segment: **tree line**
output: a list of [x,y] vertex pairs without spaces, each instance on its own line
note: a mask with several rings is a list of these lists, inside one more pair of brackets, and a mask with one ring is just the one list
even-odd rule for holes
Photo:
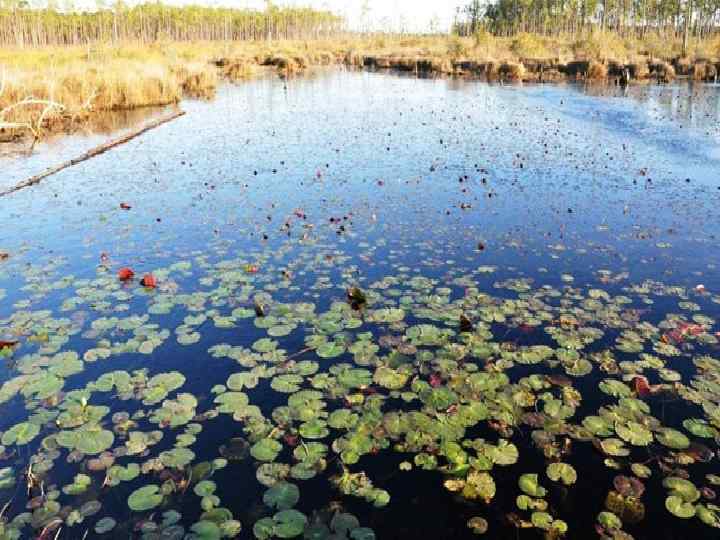
[[31,7],[26,0],[0,0],[0,45],[20,46],[78,45],[96,42],[127,41],[150,43],[162,40],[188,41],[207,40],[312,39],[330,37],[341,33],[345,26],[343,18],[329,11],[306,8],[278,7],[269,2],[264,10],[206,7],[197,5],[177,7],[156,3],[148,3],[130,7],[119,1],[110,7],[99,0],[97,8],[90,11],[75,10],[67,1],[60,10],[51,2],[42,8]]
[[497,0],[491,1],[473,0],[458,10],[454,29],[461,35],[471,35],[482,28],[496,35],[507,36],[525,32],[545,35],[576,34],[593,29],[614,31],[622,36],[642,38],[649,33],[660,35],[691,36],[703,38],[720,31],[720,0]]

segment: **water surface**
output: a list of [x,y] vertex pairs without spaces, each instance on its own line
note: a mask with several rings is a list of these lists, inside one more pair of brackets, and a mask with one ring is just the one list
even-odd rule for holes
[[[5,466],[17,482],[0,492],[12,528],[29,539],[64,520],[60,538],[192,538],[215,538],[222,527],[230,538],[241,521],[240,538],[294,535],[307,518],[306,537],[325,538],[342,530],[340,511],[357,517],[346,537],[390,539],[476,537],[466,523],[476,516],[488,521],[488,538],[539,538],[567,527],[566,538],[595,538],[598,514],[615,509],[620,525],[601,514],[607,538],[624,533],[647,539],[716,538],[712,503],[720,426],[717,343],[720,164],[720,87],[709,85],[646,86],[627,89],[568,86],[496,86],[477,82],[333,71],[311,78],[285,81],[266,79],[221,88],[215,101],[186,103],[187,115],[0,201],[0,306],[0,339],[20,342],[4,352],[2,399]],[[60,152],[44,149],[28,160],[0,160],[0,185],[8,185],[91,146],[89,140],[71,139]],[[606,499],[623,479],[648,475],[630,509],[606,508]],[[127,507],[127,496],[146,485],[162,486],[165,496],[136,512]],[[108,487],[106,467],[135,463],[143,468],[138,476]],[[578,479],[548,477],[551,463],[570,464]],[[522,490],[518,479],[534,472],[546,492]],[[656,396],[635,395],[638,374],[657,387]],[[227,451],[231,439],[242,437],[253,453]],[[106,516],[119,522],[109,533],[96,532],[96,523]],[[31,461],[37,478],[29,493],[23,473]],[[135,270],[135,280],[120,282],[116,273],[125,266]],[[158,288],[142,288],[139,278],[152,271]],[[79,472],[92,479],[85,488],[70,487]],[[73,437],[93,439],[84,454]],[[286,493],[278,510],[269,507],[279,491]],[[522,493],[535,509],[517,508]],[[197,467],[225,455],[229,462]],[[18,445],[18,429],[31,440]],[[286,505],[302,513],[281,514]]]

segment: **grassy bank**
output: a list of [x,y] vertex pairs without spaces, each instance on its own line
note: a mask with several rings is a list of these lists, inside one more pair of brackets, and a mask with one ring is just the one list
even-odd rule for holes
[[491,79],[559,81],[576,78],[612,80],[628,72],[632,79],[668,81],[677,76],[685,76],[700,80],[713,80],[720,69],[720,38],[693,43],[689,57],[680,58],[681,42],[670,39],[647,39],[641,42],[607,33],[597,33],[581,39],[550,38],[524,34],[507,39],[480,33],[472,38],[446,37],[381,37],[312,41],[266,41],[133,44],[110,46],[16,49],[0,49],[0,135],[1,139],[30,134],[36,138],[49,131],[69,130],[97,112],[176,103],[186,97],[211,98],[221,79],[236,81],[251,77],[263,68],[271,68],[284,77],[317,65],[345,64],[349,66],[485,77]]

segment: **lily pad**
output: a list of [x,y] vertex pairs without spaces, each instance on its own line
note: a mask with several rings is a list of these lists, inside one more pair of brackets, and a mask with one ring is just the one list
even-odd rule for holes
[[254,444],[249,451],[256,460],[269,462],[274,461],[277,456],[282,449],[282,445],[276,440],[268,438],[264,438]]
[[279,482],[267,490],[263,496],[263,502],[268,506],[280,510],[286,510],[292,508],[298,502],[300,494],[298,487],[294,484],[286,482]]
[[663,428],[656,432],[656,439],[662,444],[672,449],[678,450],[687,449],[690,445],[690,440],[682,432],[669,428]]
[[551,463],[547,468],[547,474],[550,479],[554,481],[562,481],[563,484],[567,485],[571,485],[575,483],[577,479],[577,474],[575,470],[571,465],[564,463]]
[[675,516],[686,519],[693,517],[696,512],[695,507],[692,503],[685,502],[681,497],[674,495],[666,497],[665,504],[666,509]]
[[541,498],[545,496],[548,491],[540,485],[538,475],[533,473],[527,473],[520,476],[518,483],[521,490],[528,495]]
[[135,490],[128,498],[128,506],[133,511],[140,512],[152,509],[161,504],[163,499],[159,486],[155,485],[148,485]]
[[3,445],[13,445],[11,444],[25,445],[32,441],[38,434],[40,430],[39,426],[35,424],[27,422],[23,422],[13,426],[13,427],[3,433],[1,441]]

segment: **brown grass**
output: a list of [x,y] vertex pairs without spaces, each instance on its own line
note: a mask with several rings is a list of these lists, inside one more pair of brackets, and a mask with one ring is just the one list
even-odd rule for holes
[[217,71],[208,63],[198,63],[196,62],[174,66],[171,70],[174,77],[182,90],[183,95],[194,98],[201,99],[209,99],[214,97],[218,81]]
[[358,67],[365,65],[421,72],[477,74],[509,80],[535,79],[541,70],[543,81],[562,77],[555,67],[576,60],[588,79],[606,79],[608,65],[627,65],[635,79],[651,78],[669,82],[678,74],[706,81],[714,77],[720,55],[720,38],[691,42],[689,58],[678,59],[681,48],[680,39],[649,35],[641,41],[623,38],[610,32],[595,32],[579,39],[567,36],[548,37],[526,34],[506,38],[480,32],[471,38],[440,36],[372,36],[361,38],[314,41],[161,43],[151,45],[125,44],[121,46],[105,46],[0,50],[0,124],[18,124],[20,130],[32,127],[36,134],[59,118],[79,119],[104,111],[176,103],[184,97],[207,98],[213,96],[220,77],[235,81],[247,79],[259,71],[259,66],[269,66],[286,78],[309,67],[342,63]]
[[608,69],[606,65],[597,61],[593,60],[589,64],[587,72],[587,79],[592,80],[603,80],[607,78],[608,74]]

